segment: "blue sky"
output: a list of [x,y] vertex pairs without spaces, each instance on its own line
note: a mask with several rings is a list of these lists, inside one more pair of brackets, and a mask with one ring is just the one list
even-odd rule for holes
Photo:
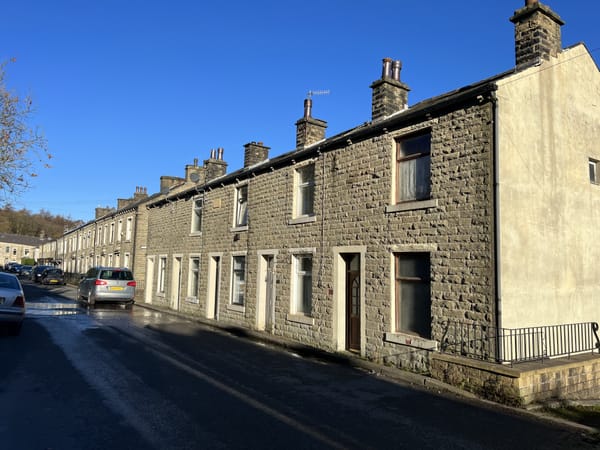
[[[160,175],[184,176],[184,165],[207,159],[212,148],[223,147],[229,172],[243,166],[243,144],[261,140],[275,157],[295,147],[295,123],[303,114],[303,100],[309,90],[330,90],[330,95],[314,96],[313,116],[328,122],[327,136],[331,136],[370,120],[371,83],[380,77],[382,57],[398,58],[403,64],[401,80],[410,86],[409,104],[464,86],[514,67],[514,28],[508,17],[524,5],[524,0],[425,0],[332,0],[291,2],[270,0],[209,2],[180,0],[13,0],[3,4],[3,23],[0,29],[0,60],[17,59],[6,68],[9,89],[32,96],[37,110],[34,122],[44,131],[53,157],[51,170],[40,169],[29,190],[12,202],[13,206],[36,212],[42,208],[74,219],[91,220],[96,206],[116,206],[116,198],[129,198],[139,186],[147,187],[149,194],[159,191]],[[549,0],[545,2],[564,19],[563,47],[583,41],[598,62],[600,54],[600,1]]]

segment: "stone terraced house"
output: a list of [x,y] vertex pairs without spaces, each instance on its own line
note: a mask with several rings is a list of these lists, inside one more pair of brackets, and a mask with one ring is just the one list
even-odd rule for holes
[[[262,141],[245,144],[244,167],[227,174],[222,149],[212,151],[209,159],[186,167],[185,178],[161,177],[161,192],[138,205],[137,214],[146,209],[147,235],[143,253],[135,254],[135,277],[146,279],[137,301],[174,310],[189,316],[256,330],[334,352],[352,352],[370,360],[448,379],[448,362],[439,356],[448,352],[501,362],[562,354],[535,328],[581,324],[586,338],[593,337],[593,322],[600,321],[600,248],[597,237],[600,212],[600,78],[597,66],[584,43],[562,48],[560,17],[546,5],[530,0],[510,18],[515,27],[515,67],[503,73],[413,105],[408,102],[409,87],[401,81],[401,62],[384,58],[381,77],[372,83],[372,108],[370,121],[332,137],[325,137],[327,122],[312,117],[312,99],[305,100],[303,117],[296,122],[296,149],[272,158]],[[536,341],[534,348],[520,349],[530,336]],[[535,330],[525,338],[516,330]],[[107,221],[117,224],[116,212]],[[505,332],[515,338],[504,341]]]

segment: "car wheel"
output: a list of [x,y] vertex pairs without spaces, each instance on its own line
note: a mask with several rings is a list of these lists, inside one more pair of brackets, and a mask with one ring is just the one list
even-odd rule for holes
[[90,306],[93,306],[95,304],[95,300],[92,294],[92,292],[91,290],[88,292],[87,301]]

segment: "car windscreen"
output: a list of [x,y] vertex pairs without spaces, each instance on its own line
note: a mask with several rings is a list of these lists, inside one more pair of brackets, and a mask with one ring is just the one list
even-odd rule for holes
[[0,274],[0,288],[6,288],[20,290],[20,287],[18,281],[13,277]]
[[102,270],[99,278],[105,280],[133,280],[133,276],[130,271],[118,270]]

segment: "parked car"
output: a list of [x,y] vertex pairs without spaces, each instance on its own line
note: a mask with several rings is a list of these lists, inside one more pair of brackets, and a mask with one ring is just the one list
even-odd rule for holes
[[40,283],[47,285],[54,284],[58,284],[62,285],[65,284],[64,277],[64,273],[61,269],[55,268],[47,269],[43,271],[40,278]]
[[136,282],[131,271],[127,268],[109,267],[105,267],[97,266],[89,269],[86,274],[82,277],[78,286],[77,297],[78,300],[84,300],[90,305],[102,302],[117,302],[133,304],[135,294]]
[[19,275],[20,277],[29,278],[30,278],[32,269],[33,267],[30,265],[24,265],[20,267]]
[[25,314],[26,309],[25,298],[21,284],[16,275],[5,273],[0,273],[0,326],[7,327],[10,333],[15,335],[19,334]]
[[5,265],[5,267],[6,271],[10,273],[18,273],[22,264],[15,262],[11,262]]
[[37,265],[39,266],[34,266],[31,272],[31,276],[30,279],[35,282],[40,282],[42,274],[46,269],[50,269],[54,268],[54,266],[44,265]]

